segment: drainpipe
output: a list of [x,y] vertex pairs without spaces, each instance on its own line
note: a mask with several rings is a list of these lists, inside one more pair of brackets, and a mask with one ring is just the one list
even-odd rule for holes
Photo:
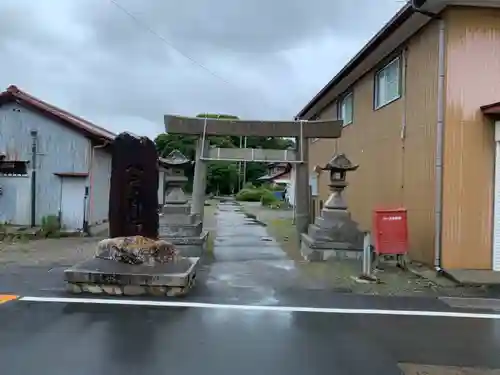
[[407,128],[407,89],[406,91],[407,83],[408,54],[408,48],[404,48],[402,52],[402,72],[401,74],[402,78],[401,91],[403,103],[403,109],[401,131],[400,135],[401,143],[401,149],[402,157],[400,174],[401,172],[400,188],[401,194],[400,201],[403,206],[404,199],[405,179],[405,160],[406,146],[405,144]]
[[434,264],[434,267],[437,272],[442,272],[441,264],[442,252],[442,230],[443,196],[443,165],[444,143],[444,125],[445,103],[445,70],[446,27],[445,22],[440,15],[430,12],[422,10],[420,7],[426,3],[426,0],[417,1],[413,0],[410,3],[414,11],[430,17],[438,22],[438,84],[436,142],[435,175],[435,210],[434,214],[435,220]]
[[104,148],[110,144],[109,140],[102,143],[104,144],[91,146],[90,158],[89,167],[89,171],[88,173],[89,177],[88,200],[88,217],[84,216],[84,233],[90,234],[89,226],[88,222],[92,216],[93,198],[92,191],[93,193],[93,165],[95,154],[95,150]]
[[37,146],[38,134],[36,130],[32,130],[30,133],[31,135],[32,141],[31,154],[32,152],[31,159],[32,166],[31,185],[31,227],[36,227],[36,180],[37,158]]
[[446,26],[444,21],[441,17],[438,21],[439,29],[438,62],[438,82],[437,115],[436,142],[435,175],[436,180],[435,193],[435,233],[434,256],[434,266],[436,271],[441,272],[442,244],[443,196],[443,165],[444,143],[444,127],[445,105],[445,70]]

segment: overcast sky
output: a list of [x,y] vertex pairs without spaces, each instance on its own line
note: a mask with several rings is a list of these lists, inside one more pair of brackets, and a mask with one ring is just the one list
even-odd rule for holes
[[163,130],[163,114],[177,114],[193,116],[200,112],[227,113],[254,119],[290,119],[316,94],[404,3],[397,0],[116,0],[125,11],[108,0],[0,0],[0,86],[2,90],[12,83],[32,94],[116,132],[126,130],[153,137]]

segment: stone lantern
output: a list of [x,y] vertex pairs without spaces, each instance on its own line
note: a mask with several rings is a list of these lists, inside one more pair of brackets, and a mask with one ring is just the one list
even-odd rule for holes
[[321,169],[329,172],[330,183],[329,186],[332,193],[325,204],[325,208],[347,210],[347,205],[344,200],[342,194],[344,190],[348,185],[346,178],[347,172],[358,170],[359,165],[354,165],[344,154],[335,154],[329,162]]
[[183,190],[184,186],[188,180],[185,174],[185,168],[192,162],[179,151],[174,149],[162,162],[167,165],[166,178],[165,177],[166,189],[165,206],[172,205],[182,205],[187,204],[187,198],[186,198]]
[[179,151],[174,149],[162,162],[167,166],[166,179],[166,191],[165,204],[162,209],[159,232],[160,238],[168,241],[175,245],[182,255],[188,257],[200,257],[205,249],[208,233],[203,230],[203,224],[197,215],[191,214],[191,207],[185,194],[183,188],[188,179],[185,175],[185,169],[192,162]]
[[331,159],[321,170],[329,171],[329,185],[331,192],[320,213],[320,216],[316,217],[315,223],[310,225],[307,233],[302,234],[301,248],[301,252],[306,260],[315,261],[322,261],[332,258],[346,258],[361,259],[362,255],[364,234],[359,230],[356,222],[352,220],[345,201],[342,194],[344,190],[348,185],[346,178],[347,173],[358,169],[358,165],[353,164],[344,154],[335,154]]

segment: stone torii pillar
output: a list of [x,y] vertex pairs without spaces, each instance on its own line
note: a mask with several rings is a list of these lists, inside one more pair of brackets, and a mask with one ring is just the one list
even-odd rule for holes
[[199,136],[196,145],[196,152],[194,173],[192,197],[191,208],[191,213],[197,216],[199,219],[203,221],[204,215],[204,208],[206,192],[207,170],[207,162],[203,160],[202,161],[203,153],[209,148],[208,141]]
[[297,233],[300,241],[301,234],[307,232],[309,224],[310,200],[309,177],[308,154],[308,139],[302,139],[301,141],[299,137],[296,140],[296,151],[298,155],[302,154],[303,162],[295,164],[296,169],[295,174],[295,222]]

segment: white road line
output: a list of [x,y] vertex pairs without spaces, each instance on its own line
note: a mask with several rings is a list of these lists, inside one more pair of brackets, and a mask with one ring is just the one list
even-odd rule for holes
[[77,298],[41,297],[31,297],[27,296],[19,298],[19,301],[34,302],[68,303],[91,304],[117,305],[140,306],[169,307],[203,308],[210,309],[225,309],[251,311],[292,312],[325,313],[330,314],[377,315],[410,316],[433,317],[464,318],[487,319],[500,319],[500,314],[486,313],[453,312],[439,311],[422,311],[400,310],[368,309],[328,308],[301,307],[299,306],[270,306],[248,305],[219,304],[175,301],[156,301],[140,300],[118,299]]

